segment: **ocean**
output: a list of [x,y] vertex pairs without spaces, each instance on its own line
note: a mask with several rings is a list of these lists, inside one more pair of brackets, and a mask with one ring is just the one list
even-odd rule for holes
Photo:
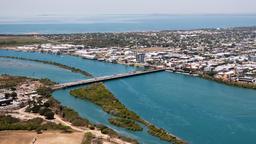
[[103,16],[87,17],[65,18],[54,18],[50,17],[26,19],[7,21],[9,20],[0,20],[0,34],[29,34],[33,33],[46,34],[63,34],[97,32],[126,32],[149,31],[174,30],[188,30],[193,29],[216,28],[245,27],[252,26],[256,26],[256,15],[117,15],[113,16]]

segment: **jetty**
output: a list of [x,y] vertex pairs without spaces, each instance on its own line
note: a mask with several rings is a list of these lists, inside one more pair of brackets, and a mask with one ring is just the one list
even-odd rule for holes
[[91,78],[90,79],[80,80],[78,81],[65,83],[57,84],[52,87],[52,90],[64,89],[66,88],[73,87],[81,85],[91,84],[92,83],[101,82],[117,79],[131,77],[140,75],[144,75],[146,74],[160,72],[165,71],[165,69],[152,69],[154,70],[138,71],[134,71],[126,73],[119,74],[115,74],[107,76],[103,76]]

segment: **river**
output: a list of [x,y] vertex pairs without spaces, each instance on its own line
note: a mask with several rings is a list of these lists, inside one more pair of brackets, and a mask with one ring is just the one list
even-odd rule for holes
[[[228,86],[211,81],[205,80],[200,78],[166,72],[157,73],[104,82],[105,84],[112,93],[124,104],[130,109],[136,112],[143,118],[160,127],[161,127],[193,144],[225,144],[230,143],[234,144],[247,143],[256,143],[256,91]],[[126,72],[134,70],[136,68],[127,66],[102,62],[91,60],[86,60],[81,58],[70,56],[63,56],[48,54],[0,50],[0,56],[16,56],[44,60],[49,60],[75,67],[80,68],[89,72],[95,76],[99,76]],[[40,63],[0,58],[0,74],[6,73],[11,74],[29,76],[40,78],[46,77],[60,83],[64,82],[77,80],[86,78],[84,76],[52,66]],[[108,115],[99,108],[90,102],[82,101],[71,96],[68,93],[70,89],[56,91],[53,93],[54,97],[64,105],[71,107],[77,111],[83,116],[96,123],[102,123],[112,127],[121,133],[137,139],[142,143],[156,144],[157,143],[166,143],[143,132],[130,132],[111,125],[107,122]]]

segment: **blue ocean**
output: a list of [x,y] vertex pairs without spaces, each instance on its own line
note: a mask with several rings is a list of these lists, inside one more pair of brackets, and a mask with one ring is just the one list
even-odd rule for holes
[[4,19],[0,20],[0,34],[29,34],[33,33],[46,34],[80,33],[95,32],[125,32],[148,31],[175,30],[188,30],[192,29],[213,28],[222,28],[239,27],[256,26],[256,15],[106,15],[102,16],[89,16],[81,17],[83,16],[75,17],[51,17],[49,16],[19,19],[14,18],[10,21]]

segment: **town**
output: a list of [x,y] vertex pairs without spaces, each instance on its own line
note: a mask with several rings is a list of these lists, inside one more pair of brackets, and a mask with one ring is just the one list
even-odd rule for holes
[[[0,45],[2,49],[6,49],[18,51],[49,53],[56,55],[70,55],[92,60],[121,64],[138,67],[138,71],[99,77],[94,77],[89,73],[80,69],[68,66],[63,64],[50,61],[38,60],[16,56],[0,56],[2,58],[7,58],[24,60],[38,62],[56,66],[74,72],[82,74],[90,79],[72,82],[57,84],[47,79],[34,79],[30,78],[5,75],[0,75],[0,111],[7,115],[2,116],[2,121],[11,117],[25,122],[39,118],[43,121],[48,122],[58,130],[70,131],[70,128],[75,131],[80,132],[86,132],[93,135],[93,139],[101,142],[132,143],[137,143],[136,140],[121,136],[111,129],[105,126],[92,124],[86,119],[81,118],[77,113],[67,107],[63,107],[55,100],[51,96],[51,92],[58,89],[98,82],[148,73],[166,71],[201,77],[230,85],[248,88],[256,88],[256,27],[246,27],[242,28],[212,29],[187,30],[177,31],[143,32],[107,33],[62,34],[46,34],[42,35],[38,34],[22,35],[0,35]],[[186,143],[186,141],[155,126],[140,118],[138,122],[142,122],[150,129],[149,134],[174,143]],[[141,128],[132,121],[129,121],[129,127],[122,123],[125,119],[109,119],[112,123],[117,125],[135,130],[141,130]],[[5,129],[18,129],[14,122],[13,127],[2,128]],[[38,134],[42,133],[42,129],[37,129],[34,127]],[[31,129],[24,125],[24,129]],[[101,85],[90,85],[96,87]],[[81,135],[80,141],[84,138]]]
[[14,47],[14,50],[47,52],[57,54],[68,54],[82,57],[82,58],[129,65],[156,68],[164,68],[170,71],[196,75],[201,74],[206,74],[215,78],[227,81],[251,83],[256,83],[256,27],[245,27],[243,28],[211,29],[172,31],[150,32],[114,33],[96,33],[74,34],[36,35],[33,37],[44,39],[52,42],[40,44],[34,44]]

